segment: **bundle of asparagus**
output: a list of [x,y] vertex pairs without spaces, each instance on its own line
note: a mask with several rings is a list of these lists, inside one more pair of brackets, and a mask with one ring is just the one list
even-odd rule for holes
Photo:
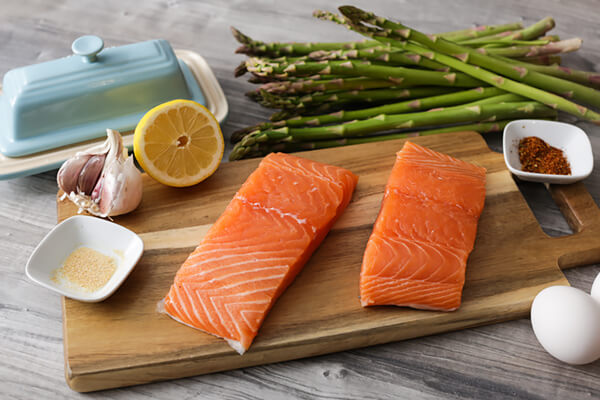
[[578,38],[564,40],[546,33],[555,26],[553,18],[545,18],[527,28],[518,23],[477,27],[431,35],[426,35],[401,24],[351,6],[341,6],[341,15],[315,10],[315,17],[342,25],[369,40],[337,43],[267,43],[255,40],[232,28],[233,35],[242,45],[235,51],[250,56],[234,71],[237,77],[251,72],[250,81],[261,85],[246,95],[266,107],[279,109],[268,121],[234,132],[231,139],[235,145],[229,160],[261,156],[273,151],[289,152],[346,145],[463,130],[475,130],[482,133],[502,130],[509,120],[521,118],[557,119],[557,109],[600,124],[600,115],[583,104],[600,109],[600,73],[574,70],[560,66],[560,55],[580,48],[582,41]]

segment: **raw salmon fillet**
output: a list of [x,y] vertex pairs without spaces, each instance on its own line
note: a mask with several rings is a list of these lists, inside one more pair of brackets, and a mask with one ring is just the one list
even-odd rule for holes
[[407,141],[399,153],[386,187],[382,205],[364,254],[360,278],[360,293],[362,306],[385,305],[407,306],[420,309],[452,311],[460,306],[467,259],[474,246],[478,220],[483,209],[485,198],[485,169]]
[[256,170],[251,174],[220,217],[210,229],[195,251],[191,253],[177,273],[163,304],[165,312],[179,322],[223,338],[241,355],[249,348],[268,312],[276,300],[293,280],[349,203],[358,178],[348,170],[286,154],[274,153],[264,158]]

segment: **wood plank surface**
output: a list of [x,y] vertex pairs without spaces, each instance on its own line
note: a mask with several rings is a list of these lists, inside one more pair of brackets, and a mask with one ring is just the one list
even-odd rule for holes
[[[559,261],[571,267],[600,261],[600,244],[597,240],[600,212],[596,206],[586,207],[584,199],[591,199],[583,187],[571,193],[563,190],[565,208],[578,217],[582,228],[572,236],[551,239],[542,231],[510,175],[501,155],[490,151],[483,138],[474,131],[413,138],[416,143],[487,168],[486,203],[479,224],[475,248],[468,261],[462,306],[455,312],[433,312],[394,307],[361,308],[358,298],[358,281],[363,252],[377,214],[395,157],[405,140],[349,146],[343,151],[328,149],[297,154],[305,157],[349,169],[360,177],[352,201],[296,280],[275,304],[249,351],[241,357],[222,340],[182,325],[157,312],[156,305],[166,294],[178,269],[212,223],[217,219],[246,178],[259,165],[257,159],[225,164],[205,184],[183,190],[164,187],[145,176],[143,201],[138,210],[113,220],[142,235],[145,242],[145,252],[136,269],[115,295],[101,303],[92,304],[63,299],[63,314],[66,372],[68,384],[77,391],[89,391],[214,372],[311,356],[389,342],[518,318],[527,315],[534,296],[544,287],[568,283],[559,268]],[[76,207],[58,192],[58,221],[77,213]]]
[[[315,398],[338,399],[452,399],[456,398],[531,399],[587,399],[600,397],[600,361],[584,366],[569,366],[556,361],[542,349],[532,332],[529,318],[519,320],[288,362],[89,394],[86,398],[133,399],[196,398],[219,399],[310,399]],[[0,7],[0,76],[13,68],[69,55],[71,41],[80,35],[95,34],[102,36],[108,47],[164,37],[176,48],[190,49],[201,53],[212,67],[228,98],[231,113],[222,130],[227,137],[236,129],[264,120],[270,113],[241,95],[252,87],[243,80],[233,78],[232,71],[243,57],[232,53],[237,44],[228,32],[230,24],[261,40],[349,40],[355,37],[352,33],[311,17],[312,10],[319,8],[334,9],[337,3],[318,1],[216,1],[148,0],[142,3],[107,0],[100,3],[87,0],[5,0]],[[28,281],[24,274],[24,266],[34,247],[56,223],[56,171],[0,183],[0,398],[20,399],[43,398],[83,398],[65,384],[60,297]],[[446,31],[470,26],[518,21],[529,24],[547,15],[553,16],[558,24],[553,32],[564,37],[580,36],[584,41],[582,50],[563,57],[563,66],[600,71],[600,42],[597,0],[550,1],[438,0],[405,1],[389,0],[378,1],[356,0],[351,3],[394,17],[426,32]],[[552,197],[542,184],[516,182],[545,233],[556,237],[568,234],[572,231]],[[593,280],[600,271],[599,264],[564,271],[571,285],[589,291]],[[600,127],[576,122],[587,132],[595,152],[596,166],[600,161]],[[597,167],[584,183],[597,204],[600,200],[600,171]],[[484,137],[492,149],[501,152],[501,134],[488,134]],[[561,115],[561,121],[574,122],[569,116]]]

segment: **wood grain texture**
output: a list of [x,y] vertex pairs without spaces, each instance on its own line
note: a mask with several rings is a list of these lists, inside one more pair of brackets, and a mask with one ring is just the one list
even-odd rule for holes
[[[515,399],[587,399],[599,397],[600,363],[576,367],[559,363],[541,349],[534,336],[528,318],[509,322],[306,359],[90,394],[86,398],[132,399],[195,398],[220,399],[313,399],[397,399],[472,398]],[[160,37],[167,39],[177,48],[191,49],[201,53],[212,67],[229,100],[231,114],[222,129],[227,137],[236,129],[265,119],[270,113],[241,95],[252,85],[232,77],[232,70],[243,57],[233,54],[236,44],[227,30],[230,24],[261,40],[346,40],[356,37],[345,29],[312,19],[310,15],[315,8],[334,9],[336,3],[313,0],[299,1],[220,1],[150,0],[139,2],[72,0],[4,0],[0,12],[0,76],[15,67],[53,59],[68,54],[71,41],[82,34],[99,34],[109,47]],[[29,254],[55,222],[56,171],[0,183],[0,398],[82,398],[64,383],[60,297],[26,280],[23,270]],[[357,0],[352,3],[399,19],[427,32],[452,30],[474,25],[522,21],[527,24],[551,14],[557,21],[555,32],[563,37],[578,36],[584,39],[583,49],[564,57],[564,66],[600,71],[600,34],[598,28],[598,2],[594,0],[553,1],[541,0],[520,1],[464,0],[377,1]],[[544,231],[553,236],[569,234],[571,230],[547,190],[540,184],[516,182]],[[588,291],[600,267],[593,265],[564,271],[571,285]],[[595,152],[596,166],[600,161],[600,127],[577,122],[588,134]],[[597,204],[600,199],[600,170],[596,169],[584,183]],[[501,134],[488,134],[485,139],[493,150],[501,151]],[[572,121],[571,117],[562,115],[561,120]]]
[[[352,201],[298,277],[277,302],[265,321],[249,351],[241,357],[222,340],[174,322],[168,316],[157,313],[156,305],[166,294],[178,269],[212,223],[217,219],[246,178],[257,167],[258,159],[225,164],[204,184],[181,191],[158,184],[145,176],[143,202],[135,212],[115,218],[115,222],[143,235],[146,250],[136,269],[115,295],[102,303],[90,304],[63,299],[63,318],[67,382],[76,391],[91,391],[289,360],[423,336],[527,316],[533,296],[546,286],[568,284],[558,267],[559,263],[572,267],[600,261],[599,227],[600,213],[583,186],[576,184],[560,191],[565,200],[560,203],[582,226],[571,236],[552,238],[543,233],[505,166],[502,156],[489,150],[483,138],[475,132],[456,133],[414,138],[413,142],[487,168],[486,204],[479,223],[475,249],[469,258],[461,308],[454,312],[433,312],[394,307],[361,308],[358,299],[358,279],[364,248],[372,229],[395,157],[405,140],[375,143],[347,147],[343,153],[334,148],[297,154],[305,157],[349,169],[360,177]],[[69,200],[61,200],[58,192],[58,221],[78,213]],[[173,215],[172,210],[187,215],[184,220]]]

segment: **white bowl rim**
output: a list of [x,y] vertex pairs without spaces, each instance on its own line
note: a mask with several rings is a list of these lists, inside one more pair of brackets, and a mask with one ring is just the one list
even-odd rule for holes
[[[56,292],[63,296],[84,302],[99,302],[104,300],[111,296],[124,282],[142,257],[144,250],[144,243],[140,236],[131,230],[113,222],[97,217],[86,215],[74,215],[64,220],[52,228],[37,245],[31,254],[25,266],[25,275],[32,281],[39,285]],[[79,296],[74,292],[69,292],[60,288],[59,286],[47,284],[46,282],[40,280],[33,275],[31,271],[32,267],[31,264],[35,257],[52,237],[54,236],[56,231],[64,225],[72,223],[76,219],[94,221],[93,223],[107,224],[113,229],[125,230],[132,238],[132,240],[138,242],[140,250],[136,257],[133,258],[131,263],[124,267],[127,271],[123,274],[122,279],[113,282],[109,290],[101,295],[102,290],[92,292],[85,297]],[[94,293],[99,293],[95,297]]]
[[[593,172],[593,150],[588,136],[583,129],[573,124],[559,121],[528,119],[519,119],[511,121],[504,127],[502,140],[504,161],[510,172],[520,177],[534,179],[539,182],[549,179],[555,183],[561,181],[570,183],[585,179]],[[571,130],[574,134],[582,137],[585,143],[586,150],[591,153],[591,162],[588,167],[581,173],[574,175],[569,175],[547,174],[530,172],[524,171],[512,165],[508,157],[507,131],[513,126],[519,124],[534,124],[560,126]]]

